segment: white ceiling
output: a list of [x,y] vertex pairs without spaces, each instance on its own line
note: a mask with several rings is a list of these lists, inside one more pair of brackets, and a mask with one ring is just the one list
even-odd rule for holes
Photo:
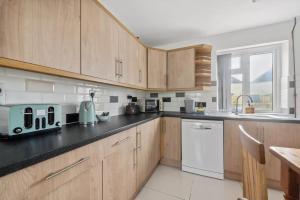
[[296,16],[300,16],[300,0],[259,0],[255,3],[252,3],[252,0],[101,0],[105,7],[109,10],[126,26],[135,34],[140,37],[142,41],[151,46],[156,46],[176,42],[204,37],[243,29],[265,25],[289,20]]

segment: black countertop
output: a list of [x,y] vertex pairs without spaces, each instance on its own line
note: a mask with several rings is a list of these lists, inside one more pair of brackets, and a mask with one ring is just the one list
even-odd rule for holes
[[164,112],[162,113],[153,113],[141,114],[133,116],[127,116],[125,115],[112,117],[109,122],[102,122],[90,127],[84,127],[77,124],[63,126],[59,132],[13,140],[0,140],[0,177],[53,157],[90,143],[94,142],[146,122],[162,116],[171,117],[180,117],[186,119],[222,120],[226,119],[245,120],[252,120],[272,122],[295,123],[300,123],[300,120],[288,119],[267,119],[243,117],[235,117],[231,115],[229,116],[192,114],[176,112]]
[[141,114],[133,116],[113,116],[109,122],[101,122],[94,126],[86,127],[80,126],[79,124],[67,125],[62,127],[61,131],[44,135],[35,136],[17,139],[5,140],[0,140],[0,176],[3,176],[34,164],[48,159],[69,151],[82,146],[107,137],[146,122],[152,120],[161,116],[161,114],[155,113],[150,114]]

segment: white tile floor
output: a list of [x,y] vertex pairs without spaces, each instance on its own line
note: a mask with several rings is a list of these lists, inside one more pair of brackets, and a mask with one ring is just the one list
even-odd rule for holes
[[[239,197],[242,197],[242,188],[241,183],[233,181],[227,180],[218,180],[201,176],[183,172],[177,169],[160,165],[156,170],[150,179],[142,190],[137,197],[136,200],[209,200],[235,200]],[[273,189],[268,191],[269,196],[269,200],[282,200],[282,193]]]

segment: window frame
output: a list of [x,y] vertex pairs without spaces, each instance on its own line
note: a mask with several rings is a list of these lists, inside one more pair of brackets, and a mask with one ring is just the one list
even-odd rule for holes
[[[225,53],[231,53],[232,57],[241,57],[240,64],[240,68],[235,69],[231,69],[231,74],[242,74],[243,78],[242,85],[242,94],[250,94],[250,56],[263,54],[272,53],[273,57],[272,76],[273,76],[272,81],[272,107],[273,107],[271,111],[267,110],[260,110],[255,112],[268,113],[276,113],[281,112],[281,95],[280,97],[281,91],[281,75],[282,71],[280,66],[282,66],[281,56],[282,54],[282,45],[278,44],[274,45],[264,46],[236,50],[229,52]],[[234,108],[231,102],[228,106],[228,111],[232,111]],[[243,106],[245,107],[247,103],[247,99],[243,98]],[[227,94],[225,98],[231,98],[231,94]]]

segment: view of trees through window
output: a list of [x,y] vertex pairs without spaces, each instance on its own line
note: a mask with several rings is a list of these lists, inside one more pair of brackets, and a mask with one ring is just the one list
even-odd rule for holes
[[[273,57],[273,53],[262,53],[260,54],[249,54],[237,55],[232,57],[231,72],[231,90],[232,108],[235,109],[236,101],[238,96],[243,94],[245,95],[249,95],[252,97],[256,111],[267,112],[273,111]],[[243,105],[247,105],[247,98],[243,98],[244,101],[240,100],[238,107],[240,111]]]

